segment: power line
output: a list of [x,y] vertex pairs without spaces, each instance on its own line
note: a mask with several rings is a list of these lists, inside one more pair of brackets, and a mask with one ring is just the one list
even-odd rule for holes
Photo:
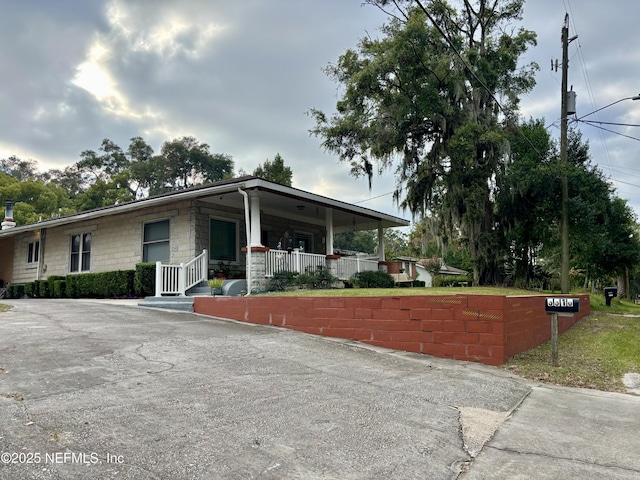
[[393,192],[390,192],[378,195],[379,196],[372,197],[362,200],[355,202],[351,202],[354,204],[364,203],[365,202],[379,198],[393,194],[395,192],[391,191]]
[[591,123],[586,121],[578,120],[576,121],[590,126],[621,136],[627,138],[638,141],[640,141],[640,138],[635,137],[620,133],[613,130],[602,127]]
[[589,120],[581,120],[581,122],[586,123],[592,124],[613,125],[619,126],[636,127],[640,127],[640,124],[630,124],[614,122],[597,121]]
[[629,185],[635,187],[640,188],[640,184],[635,184],[628,182],[627,182],[620,180],[614,180],[615,182],[620,183],[627,185]]
[[[639,172],[640,174],[640,169],[636,168],[629,167],[623,166],[616,166],[615,169],[620,170],[625,170],[633,172]],[[623,173],[622,171],[621,173]]]

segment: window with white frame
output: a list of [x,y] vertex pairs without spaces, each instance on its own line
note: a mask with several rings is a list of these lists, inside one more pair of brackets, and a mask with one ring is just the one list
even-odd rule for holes
[[162,221],[146,223],[144,226],[143,241],[143,262],[158,262],[156,261],[166,262],[170,262],[170,223],[168,219]]
[[238,262],[238,223],[234,221],[211,218],[210,221],[210,260],[233,262]]
[[27,250],[27,264],[34,264],[38,263],[39,259],[39,254],[40,244],[39,240],[28,243]]
[[70,272],[90,271],[90,261],[92,234],[90,233],[85,233],[81,234],[76,234],[71,236]]

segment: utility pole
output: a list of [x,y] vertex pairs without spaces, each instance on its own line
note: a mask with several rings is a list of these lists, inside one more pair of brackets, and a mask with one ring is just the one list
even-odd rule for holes
[[569,16],[567,13],[565,16],[561,39],[562,43],[562,59],[561,124],[560,155],[562,188],[561,199],[561,294],[569,294],[569,237],[568,214],[568,189],[567,166],[567,156],[568,142],[567,138],[568,132],[567,108],[568,100],[568,44],[578,36],[568,38],[569,20]]

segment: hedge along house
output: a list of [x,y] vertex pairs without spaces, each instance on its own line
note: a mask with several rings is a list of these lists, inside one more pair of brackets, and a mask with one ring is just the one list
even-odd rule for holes
[[249,293],[265,290],[269,276],[280,269],[301,272],[319,267],[328,268],[337,277],[347,279],[359,270],[378,270],[378,262],[344,258],[333,255],[333,237],[336,232],[378,229],[379,252],[384,252],[383,229],[410,225],[407,220],[254,177],[246,176],[62,217],[48,219],[34,224],[15,226],[8,209],[0,236],[0,280],[16,284],[45,279],[49,276],[134,269],[138,262],[157,262],[156,281],[156,295],[184,295],[189,288],[213,276],[220,270],[247,279]]

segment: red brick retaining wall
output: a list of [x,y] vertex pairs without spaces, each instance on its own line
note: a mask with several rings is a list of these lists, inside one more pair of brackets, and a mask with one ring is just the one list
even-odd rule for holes
[[[481,295],[455,295],[451,296],[344,297],[277,297],[265,296],[233,297],[195,297],[194,311],[198,313],[257,324],[272,325],[298,330],[308,333],[356,340],[373,345],[405,351],[423,353],[445,358],[478,362],[490,365],[500,365],[513,356],[550,340],[550,316],[545,313],[543,296],[525,296],[521,297]],[[588,295],[580,295],[581,311],[572,317],[559,317],[559,332],[565,332],[580,319],[590,314]]]

